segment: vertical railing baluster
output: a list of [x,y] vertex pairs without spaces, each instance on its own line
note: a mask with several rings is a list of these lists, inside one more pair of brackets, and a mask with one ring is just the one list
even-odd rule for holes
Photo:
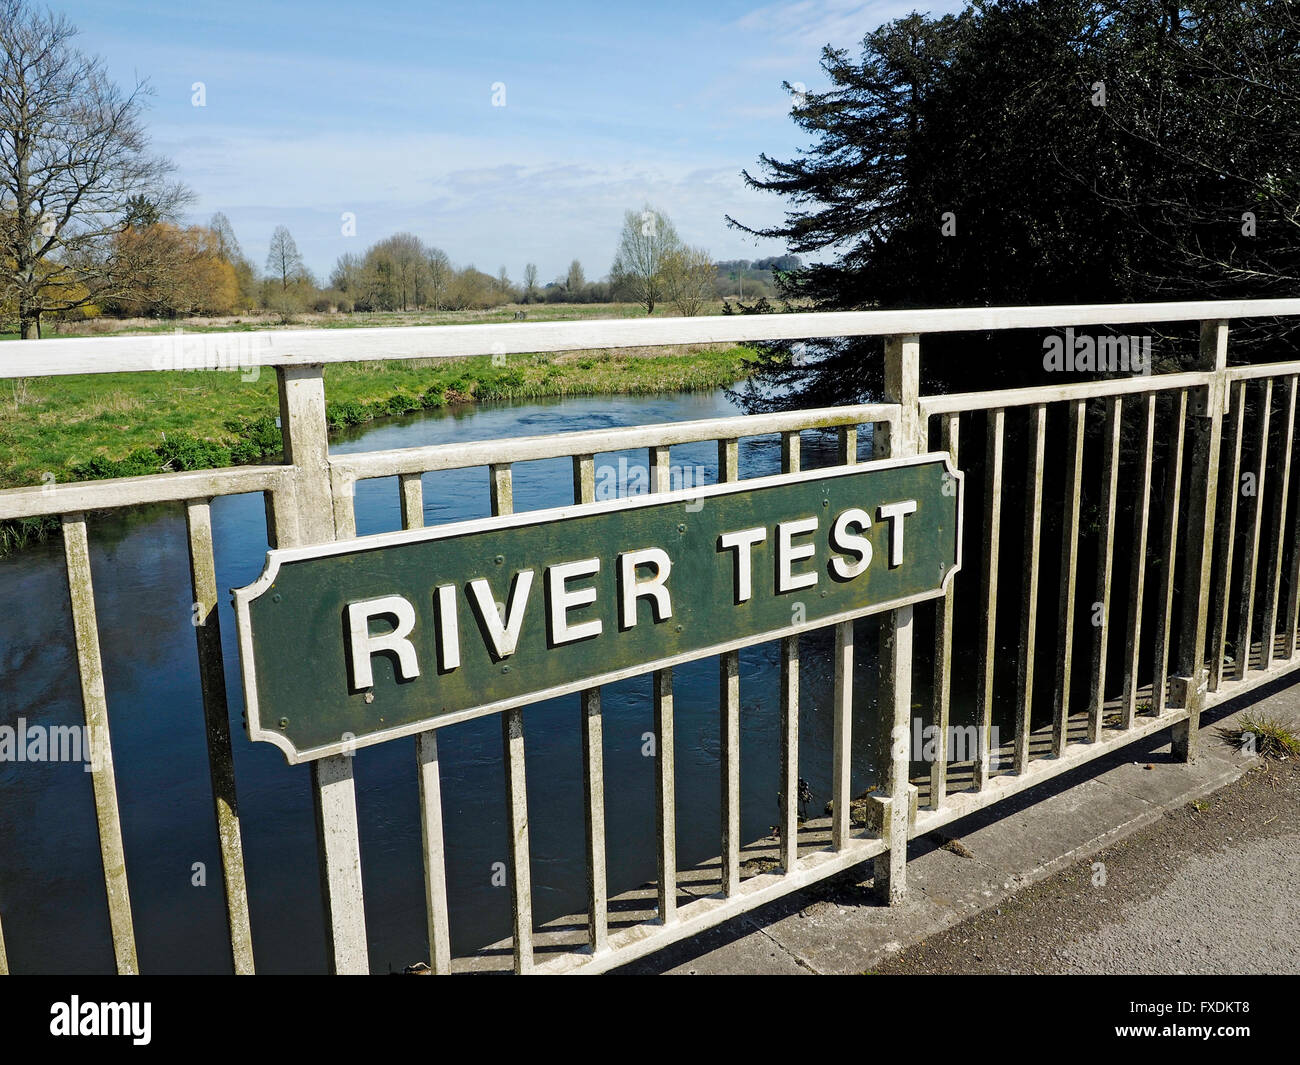
[[835,624],[833,659],[832,758],[832,812],[831,845],[835,851],[843,850],[849,842],[851,823],[851,771],[854,632],[853,623],[849,621]]
[[1293,518],[1291,542],[1292,559],[1289,574],[1289,587],[1286,614],[1283,620],[1284,642],[1287,661],[1293,661],[1300,650],[1297,646],[1297,637],[1300,630],[1300,492],[1293,506]]
[[[886,767],[883,802],[877,803],[882,836],[889,849],[874,859],[873,890],[878,899],[894,906],[905,899],[908,845],[915,818],[917,788],[911,784],[910,724],[912,709],[913,624],[915,607],[907,604],[880,615],[877,714]],[[888,457],[897,458],[917,455],[926,426],[922,422],[919,403],[920,365],[920,337],[915,334],[901,334],[885,338],[884,392],[886,401],[897,405],[897,419],[889,423],[881,441]],[[843,655],[837,642],[837,679],[843,662],[846,672],[852,665],[853,622],[846,622]],[[851,716],[852,690],[851,673],[846,681],[843,711],[846,718]],[[844,820],[847,827],[850,812],[845,803]],[[847,743],[844,760],[851,765]],[[847,768],[844,775],[846,784],[850,774]]]
[[996,407],[987,414],[985,478],[986,482],[983,516],[983,563],[982,568],[983,608],[980,620],[980,633],[977,704],[980,734],[978,748],[979,760],[975,767],[974,778],[975,791],[983,790],[991,771],[991,745],[996,651],[997,600],[1005,429],[1005,409]]
[[[841,850],[848,844],[852,825],[851,771],[852,767],[852,714],[854,675],[855,633],[853,620],[835,625],[833,659],[832,762],[832,823],[831,840],[833,849]],[[856,463],[856,429],[842,432],[839,441],[839,461],[846,465]],[[799,469],[799,454],[796,446],[792,458],[783,452],[789,472]],[[792,698],[787,710],[793,721],[797,721],[798,711],[797,698]],[[887,446],[873,430],[873,447]],[[793,438],[796,444],[799,438],[795,433]]]
[[[720,769],[722,846],[721,867],[721,891],[726,898],[738,893],[740,883],[741,810],[740,805],[740,680],[738,651],[728,651],[719,656],[720,691]],[[733,482],[738,479],[738,441],[734,439],[718,440],[718,483]]]
[[210,781],[221,857],[232,966],[236,975],[252,975],[254,964],[243,851],[233,761],[219,617],[210,500],[202,499],[185,502],[194,619]]
[[[799,738],[800,638],[795,635],[781,639],[779,648],[780,662],[781,780],[781,800],[780,849],[783,872],[788,875],[794,872],[798,860],[799,824]],[[783,446],[783,470],[789,473],[789,450]],[[725,462],[729,471],[736,465],[737,457],[733,455]],[[720,449],[720,471],[724,463]],[[794,458],[797,469],[798,456],[796,451]]]
[[1058,617],[1057,649],[1058,653],[1055,682],[1056,693],[1052,742],[1053,757],[1062,757],[1068,742],[1070,697],[1072,673],[1082,475],[1086,406],[1086,400],[1077,400],[1070,405],[1069,414],[1060,582],[1060,611]]
[[740,883],[740,741],[739,718],[740,690],[738,653],[730,652],[719,656],[721,717],[720,755],[722,843],[721,890],[724,897],[731,897],[739,891]]
[[[415,742],[424,873],[427,933],[429,942],[430,966],[435,975],[451,974],[450,929],[445,853],[445,840],[437,730],[431,729],[416,736]],[[401,521],[407,531],[424,527],[422,474],[401,474],[399,482]]]
[[62,516],[62,529],[85,724],[85,756],[89,761],[115,960],[118,974],[135,974],[139,971],[115,777],[115,773],[91,571],[85,514],[71,513]]
[[857,463],[858,443],[858,428],[854,426],[841,426],[837,432],[837,460],[840,465],[853,465]]
[[1032,728],[1032,712],[1037,623],[1037,610],[1041,540],[1046,421],[1046,404],[1034,404],[1030,414],[1031,439],[1027,471],[1028,495],[1025,514],[1025,550],[1027,557],[1027,570],[1022,590],[1022,600],[1017,687],[1014,758],[1014,770],[1017,774],[1025,772],[1029,764]]
[[[780,707],[782,738],[783,831],[782,854],[783,869],[787,872],[793,871],[798,854],[798,758],[800,667],[800,636],[794,635],[782,639],[780,648],[781,668]],[[799,472],[801,462],[800,436],[797,432],[784,434],[782,438],[782,470],[786,473]],[[792,826],[794,831],[787,845],[784,837]]]
[[[930,786],[929,809],[940,810],[946,798],[952,669],[952,651],[954,616],[955,581],[951,581],[941,601],[936,602],[933,674],[934,704],[933,722],[938,731],[935,758],[930,767]],[[941,416],[939,449],[950,453],[953,469],[960,469],[959,454],[960,417],[957,412]]]
[[[588,944],[593,954],[603,951],[608,947],[608,895],[606,859],[603,757],[603,725],[601,689],[597,687],[580,692],[580,714],[582,745],[588,909]],[[595,501],[595,464],[593,455],[578,455],[573,457],[574,498],[576,503],[587,504]]]
[[[515,972],[521,974],[530,972],[534,966],[529,831],[523,708],[518,707],[503,711],[502,726],[511,865],[511,880],[513,911],[513,951]],[[513,484],[511,463],[493,464],[489,470],[490,510],[494,516],[513,513]]]
[[[677,918],[677,876],[675,798],[675,750],[673,694],[673,670],[669,668],[656,671],[653,676],[654,725],[656,740],[657,791],[656,808],[659,921],[664,925],[675,923]],[[652,492],[667,492],[671,486],[671,452],[669,446],[657,446],[650,449],[650,476]]]
[[1282,471],[1276,511],[1276,523],[1273,530],[1271,550],[1272,563],[1263,618],[1261,668],[1267,670],[1271,668],[1276,652],[1277,621],[1285,544],[1284,535],[1290,486],[1292,454],[1294,446],[1298,377],[1293,375],[1288,378],[1286,419],[1283,437]]
[[1227,521],[1218,527],[1217,549],[1221,562],[1216,579],[1212,606],[1213,616],[1213,629],[1210,640],[1212,659],[1209,674],[1208,691],[1219,691],[1224,679],[1226,652],[1231,609],[1231,596],[1239,499],[1240,495],[1242,456],[1246,408],[1247,380],[1236,383],[1230,415],[1232,420],[1231,441],[1233,450],[1232,471],[1225,498],[1227,505]]
[[[323,366],[307,364],[277,367],[279,399],[285,463],[293,469],[292,493],[275,493],[272,538],[278,548],[327,543],[354,533],[352,484],[333,485],[330,469]],[[361,974],[370,971],[352,757],[340,754],[314,760],[311,764],[314,813],[318,840],[322,899],[325,911],[329,968],[335,974]]]
[[1121,710],[1121,728],[1131,729],[1136,714],[1139,673],[1140,640],[1142,627],[1142,613],[1146,572],[1147,544],[1149,533],[1157,395],[1153,392],[1145,396],[1146,418],[1140,489],[1140,496],[1135,509],[1135,528],[1130,575],[1130,589],[1126,632],[1128,641],[1126,650],[1123,700]]
[[1100,739],[1103,722],[1111,605],[1111,590],[1113,573],[1120,444],[1122,424],[1122,398],[1116,395],[1108,399],[1103,432],[1105,447],[1103,453],[1102,482],[1104,525],[1099,543],[1095,598],[1090,615],[1094,630],[1092,644],[1091,690],[1088,712],[1088,742],[1095,743]]
[[401,520],[403,528],[408,530],[422,528],[424,524],[422,474],[403,474],[399,478],[400,506]]
[[416,754],[425,886],[426,917],[431,969],[435,975],[451,974],[451,963],[449,917],[439,754],[436,730],[431,729],[416,736]]
[[356,482],[337,470],[331,468],[330,477],[335,538],[339,540],[356,538],[355,509],[355,500]]
[[1173,445],[1165,473],[1163,528],[1161,542],[1163,560],[1153,654],[1152,681],[1152,714],[1158,717],[1165,712],[1168,694],[1168,671],[1171,636],[1173,598],[1176,579],[1183,460],[1185,441],[1188,394],[1185,389],[1179,391],[1172,403],[1176,424]]
[[1254,476],[1254,501],[1244,563],[1245,587],[1238,620],[1237,665],[1236,677],[1243,680],[1248,672],[1253,641],[1253,622],[1260,542],[1264,510],[1264,495],[1266,484],[1268,446],[1273,390],[1273,378],[1266,378],[1260,419],[1259,448]]
[[653,676],[654,727],[656,738],[657,769],[656,821],[658,844],[658,911],[661,924],[668,925],[676,922],[676,847],[674,769],[674,746],[672,672],[670,668],[656,671]]
[[1228,396],[1227,358],[1228,320],[1208,320],[1201,322],[1198,365],[1211,374],[1207,388],[1196,391],[1191,430],[1188,521],[1185,543],[1182,582],[1182,606],[1175,676],[1170,686],[1178,706],[1186,710],[1186,717],[1172,727],[1171,750],[1175,759],[1192,762],[1197,754],[1200,717],[1209,687],[1209,672],[1206,666],[1206,648],[1211,606],[1211,581],[1213,571],[1224,414]]
[[524,727],[522,708],[515,708],[503,712],[503,746],[505,754],[506,786],[512,874],[511,879],[513,907],[513,952],[515,973],[526,974],[534,968],[529,829],[526,780]]
[[799,832],[798,804],[799,800],[799,680],[800,660],[798,638],[791,637],[780,640],[781,766],[782,794],[781,798],[780,849],[783,872],[788,875],[795,870],[798,858]]

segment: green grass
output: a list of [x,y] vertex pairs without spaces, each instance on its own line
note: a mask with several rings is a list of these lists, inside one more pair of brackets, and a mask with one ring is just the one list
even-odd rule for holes
[[[278,457],[281,446],[275,373],[263,368],[252,381],[238,370],[87,375],[0,380],[0,489],[203,468],[216,468]],[[718,389],[747,376],[756,357],[752,347],[708,345],[607,350],[455,359],[419,359],[330,365],[325,369],[328,423],[334,432],[390,416],[484,400],[524,400],[571,395],[637,394]],[[529,321],[638,317],[644,313],[634,304],[538,304],[481,311],[304,316],[285,328],[345,328],[513,321],[515,310],[524,310]],[[171,322],[93,320],[61,326],[58,336],[159,334],[183,327],[185,332],[242,331],[275,328],[269,318],[175,321]],[[53,518],[0,522],[0,555],[46,538],[58,528]],[[0,340],[18,340],[17,332],[0,332]]]
[[1236,727],[1220,727],[1218,731],[1224,742],[1235,748],[1268,757],[1283,759],[1300,755],[1300,735],[1297,731],[1298,726],[1293,722],[1271,717],[1257,717],[1245,715]]
[[[199,371],[71,376],[0,382],[0,488],[229,465],[275,455],[280,449],[275,374],[263,369],[255,381],[244,381],[240,372]],[[491,356],[330,365],[325,369],[328,423],[336,430],[389,416],[479,400],[523,400],[562,395],[634,394],[717,389],[744,376],[754,355],[749,347],[716,347],[578,352],[509,356],[494,364]]]

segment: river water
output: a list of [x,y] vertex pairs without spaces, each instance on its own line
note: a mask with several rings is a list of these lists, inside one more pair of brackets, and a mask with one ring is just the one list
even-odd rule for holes
[[[128,871],[141,967],[146,972],[228,972],[220,862],[209,788],[182,508],[177,504],[91,519],[91,552]],[[80,763],[1,761],[0,766],[0,918],[13,972],[111,972],[112,953],[89,774]],[[260,972],[324,971],[326,962],[309,769],[288,766],[273,746],[250,743],[244,733],[233,616],[223,600],[221,619],[255,952]],[[493,885],[494,864],[508,861],[500,719],[490,716],[439,731],[453,951],[464,954],[510,934],[510,889]],[[355,766],[372,971],[386,972],[427,957],[414,739],[359,750]],[[78,725],[83,719],[61,544],[55,542],[0,559],[0,725]],[[586,909],[578,695],[535,704],[525,711],[534,907],[539,921]],[[332,442],[335,453],[735,415],[740,412],[722,392],[627,398],[589,398],[472,406],[393,419]],[[655,876],[654,759],[642,753],[652,727],[651,682],[647,676],[603,689],[610,894],[641,885]],[[682,867],[716,856],[720,847],[718,662],[709,658],[675,670],[678,853]],[[741,652],[742,837],[760,839],[778,820],[779,724],[777,645],[768,643]],[[802,637],[800,772],[814,792],[810,810],[819,814],[831,791],[830,631]],[[267,548],[263,500],[255,495],[217,499],[212,506],[219,588],[240,587],[258,578]],[[425,475],[425,525],[486,516],[490,510],[486,469]],[[875,731],[874,621],[858,622],[854,792],[870,784]],[[517,511],[572,503],[571,463],[564,458],[516,465],[513,497]],[[386,479],[357,485],[356,514],[359,535],[400,528],[397,481]],[[596,484],[605,492],[645,485],[645,451],[598,455]],[[780,472],[780,439],[774,435],[741,442],[741,477]],[[673,465],[708,484],[716,481],[716,444],[674,446]],[[805,469],[835,463],[834,438],[809,432],[802,442]]]

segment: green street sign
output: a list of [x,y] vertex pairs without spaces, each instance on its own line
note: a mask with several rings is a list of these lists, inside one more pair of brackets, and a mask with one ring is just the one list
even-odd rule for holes
[[941,453],[524,513],[295,549],[271,550],[259,581],[233,592],[250,739],[275,743],[292,763],[323,757],[834,623],[941,596],[960,565],[962,476]]

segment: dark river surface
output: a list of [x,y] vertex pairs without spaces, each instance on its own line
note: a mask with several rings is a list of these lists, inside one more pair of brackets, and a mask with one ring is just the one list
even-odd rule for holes
[[[179,503],[91,519],[91,554],[139,961],[144,972],[224,972],[229,968],[219,854],[210,794],[189,587],[184,515]],[[233,740],[257,968],[262,972],[324,971],[326,963],[309,768],[288,766],[275,747],[249,743],[243,728],[234,621],[224,590],[253,582],[262,571],[267,541],[262,497],[218,498],[212,507]],[[112,952],[89,774],[80,763],[0,763],[0,916],[13,972],[103,972],[112,970]],[[463,954],[510,934],[510,890],[492,885],[494,863],[508,861],[500,718],[491,716],[440,730],[453,951]],[[427,957],[414,739],[359,750],[355,765],[371,965],[381,973]],[[53,542],[0,559],[0,725],[76,725],[83,721],[61,543]],[[525,711],[534,904],[538,922],[586,909],[578,695],[535,704]],[[332,442],[335,453],[704,418],[739,413],[724,393],[483,405],[394,419]],[[643,734],[653,729],[649,675],[603,689],[610,895],[639,885],[655,876],[654,759],[642,755]],[[675,670],[678,854],[682,868],[717,855],[720,848],[718,662],[708,658]],[[741,652],[743,839],[762,838],[778,819],[779,725],[777,643]],[[810,812],[820,813],[831,789],[830,629],[802,637],[800,772],[815,793]],[[858,622],[853,788],[868,786],[875,745],[875,621]],[[424,476],[426,525],[488,515],[488,472],[483,468]],[[515,465],[517,511],[572,503],[571,462],[563,458]],[[355,509],[360,536],[401,527],[396,479],[358,484]],[[597,456],[597,485],[642,484],[647,458],[644,450]],[[780,472],[778,436],[741,441],[742,477]],[[711,484],[716,478],[716,444],[674,446],[672,463]],[[805,469],[835,463],[834,437],[808,432],[802,440]]]

